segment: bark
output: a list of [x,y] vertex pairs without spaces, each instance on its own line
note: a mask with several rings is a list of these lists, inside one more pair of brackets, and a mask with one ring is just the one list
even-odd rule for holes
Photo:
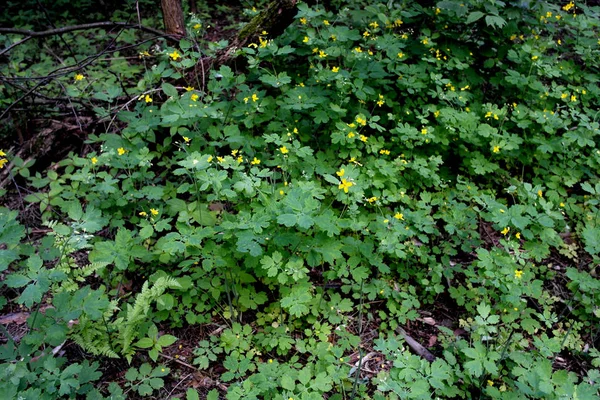
[[241,29],[236,38],[232,40],[231,44],[221,51],[214,58],[204,58],[198,63],[192,76],[188,76],[188,82],[200,82],[203,89],[205,85],[205,78],[211,68],[217,68],[221,65],[233,63],[240,49],[252,43],[259,43],[258,36],[264,36],[261,32],[266,31],[269,39],[280,36],[285,30],[294,20],[297,10],[296,5],[298,0],[274,0],[260,13],[256,16],[245,26]]
[[161,6],[163,14],[163,19],[165,27],[166,34],[175,35],[181,37],[185,37],[186,35],[183,11],[182,8],[181,0],[161,0]]

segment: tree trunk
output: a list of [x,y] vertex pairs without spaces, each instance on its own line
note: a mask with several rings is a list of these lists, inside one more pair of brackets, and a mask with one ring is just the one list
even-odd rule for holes
[[185,38],[186,34],[183,11],[182,8],[181,0],[161,0],[161,6],[163,14],[163,19],[166,33],[177,36]]

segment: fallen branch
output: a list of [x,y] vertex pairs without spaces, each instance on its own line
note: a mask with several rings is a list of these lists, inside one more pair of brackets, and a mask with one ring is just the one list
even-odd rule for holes
[[404,339],[410,348],[418,355],[430,362],[433,362],[436,358],[434,355],[410,336],[409,336],[403,328],[399,327],[398,326],[397,331]]
[[[264,37],[273,38],[281,35],[288,26],[292,23],[297,12],[296,4],[298,0],[274,0],[262,11],[240,30],[236,38],[226,47],[220,51],[213,57],[206,57],[200,60],[198,64],[203,75],[210,69],[229,63],[237,57],[239,51],[254,41],[258,41],[259,36]],[[188,82],[196,82],[198,73],[194,71],[192,76],[188,76]],[[202,86],[204,87],[205,83],[203,78]],[[262,33],[267,31],[267,35]]]

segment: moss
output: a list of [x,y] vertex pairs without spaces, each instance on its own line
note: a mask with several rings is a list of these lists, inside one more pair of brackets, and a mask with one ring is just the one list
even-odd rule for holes
[[267,31],[271,37],[280,35],[285,28],[291,23],[296,13],[296,0],[275,0],[268,5],[265,9],[251,20],[238,34],[238,41],[243,43],[248,41],[259,34],[263,31]]

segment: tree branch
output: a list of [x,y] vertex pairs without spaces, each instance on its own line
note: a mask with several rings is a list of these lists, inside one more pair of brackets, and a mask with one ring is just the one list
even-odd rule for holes
[[86,24],[70,26],[42,31],[35,31],[23,29],[11,28],[0,28],[0,34],[18,34],[27,36],[27,37],[3,50],[0,54],[1,55],[15,46],[31,38],[38,37],[45,37],[75,31],[92,29],[110,27],[119,27],[125,29],[137,29],[163,37],[173,42],[178,43],[180,40],[173,36],[159,30],[141,25],[123,22],[102,21],[104,22],[98,22]]

